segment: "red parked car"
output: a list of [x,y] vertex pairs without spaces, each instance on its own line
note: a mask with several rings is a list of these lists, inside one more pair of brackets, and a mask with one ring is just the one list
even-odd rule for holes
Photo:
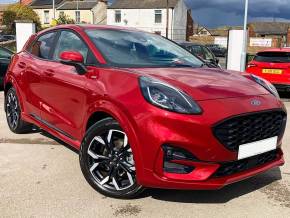
[[246,71],[249,73],[254,74],[263,78],[269,81],[280,91],[285,91],[290,92],[290,48],[276,48],[267,50],[257,53],[253,60],[248,65]]
[[136,30],[117,27],[86,25],[64,25],[42,31],[32,36],[21,51],[13,57],[5,79],[5,107],[9,128],[16,133],[28,132],[33,124],[37,126],[79,150],[81,170],[89,184],[98,191],[108,196],[124,198],[136,196],[146,187],[177,189],[218,189],[228,184],[248,178],[284,163],[281,145],[286,123],[286,110],[275,89],[270,83],[256,76],[207,67],[203,62],[181,47],[161,36]]

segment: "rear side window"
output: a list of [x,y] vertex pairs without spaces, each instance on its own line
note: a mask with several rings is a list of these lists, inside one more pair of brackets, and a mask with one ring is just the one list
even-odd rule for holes
[[260,52],[255,56],[254,60],[258,62],[264,62],[281,63],[290,63],[290,53],[286,52]]
[[45,59],[50,59],[50,53],[54,43],[55,35],[56,37],[56,32],[51,32],[46,34],[45,34],[39,37],[33,44],[31,48],[31,54],[32,54],[40,58]]

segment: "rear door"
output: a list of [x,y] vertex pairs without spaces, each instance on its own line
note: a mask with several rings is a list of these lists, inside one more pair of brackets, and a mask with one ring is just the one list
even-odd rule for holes
[[42,99],[43,91],[42,87],[40,83],[41,81],[41,77],[53,63],[51,59],[51,54],[53,45],[56,38],[57,32],[53,31],[54,32],[49,32],[39,36],[33,43],[28,52],[21,56],[21,60],[19,60],[19,66],[25,69],[26,98],[27,113],[31,115],[36,118],[40,118],[40,110]]
[[290,53],[288,52],[260,52],[255,56],[254,60],[250,63],[248,67],[247,72],[253,73],[266,79],[271,82],[275,84],[290,84]]

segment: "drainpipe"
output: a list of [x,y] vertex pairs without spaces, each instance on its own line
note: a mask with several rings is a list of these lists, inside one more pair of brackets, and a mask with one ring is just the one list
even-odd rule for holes
[[55,19],[55,0],[52,0],[53,8],[53,19]]
[[169,22],[169,0],[166,0],[166,38],[168,38],[168,34]]

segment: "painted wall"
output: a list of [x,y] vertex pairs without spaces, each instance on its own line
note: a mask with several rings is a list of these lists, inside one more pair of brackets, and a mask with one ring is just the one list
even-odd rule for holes
[[[166,9],[161,9],[162,16],[162,20],[161,23],[155,23],[155,10],[161,10],[159,9],[120,9],[121,13],[121,22],[116,24],[115,19],[115,9],[108,9],[107,12],[107,24],[110,25],[114,25],[127,27],[131,27],[139,29],[150,32],[161,32],[161,35],[166,36]],[[172,34],[171,30],[173,27],[172,19],[174,14],[172,9],[170,9],[169,12],[169,38],[172,38]]]
[[173,35],[172,39],[175,40],[182,40],[182,41],[186,40],[186,35],[187,17],[187,10],[188,10],[183,0],[182,0],[180,1],[179,1],[174,10],[173,27]]
[[[45,27],[50,25],[53,18],[53,10],[51,9],[34,9],[34,10],[39,16],[41,24]],[[93,23],[93,15],[91,10],[80,10],[80,21],[86,23]],[[59,13],[62,11],[71,18],[75,20],[75,10],[56,10],[55,15],[57,20],[58,16],[59,18]],[[44,11],[49,11],[49,23],[44,23]]]
[[[114,25],[131,27],[143,30],[150,32],[161,32],[161,36],[166,36],[166,23],[167,13],[166,15],[167,9],[161,9],[162,13],[162,23],[155,23],[155,10],[161,10],[159,9],[107,9],[107,25]],[[185,40],[186,36],[187,14],[187,8],[183,0],[181,0],[174,9],[169,9],[169,29],[168,34],[169,32],[168,38],[175,40]],[[115,20],[115,11],[121,10],[121,22],[116,24]]]
[[92,9],[93,15],[93,24],[107,24],[107,4],[108,3],[104,2],[99,1],[97,5]]
[[[93,23],[93,14],[91,10],[79,10],[80,12],[80,23],[86,23],[90,24]],[[68,16],[73,19],[76,20],[75,13],[76,10],[57,10],[58,12],[58,14],[62,11]]]

